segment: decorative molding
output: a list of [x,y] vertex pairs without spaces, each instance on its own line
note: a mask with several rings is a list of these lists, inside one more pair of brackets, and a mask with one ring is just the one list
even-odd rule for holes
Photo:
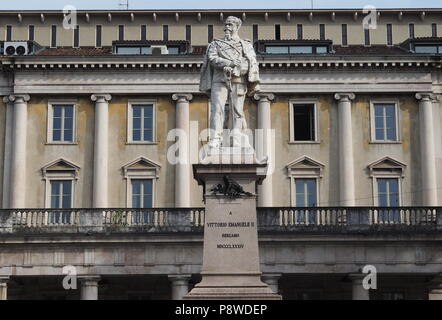
[[23,95],[9,95],[8,98],[10,102],[17,103],[25,103],[29,101],[30,100],[30,96],[26,94],[21,94]]
[[355,99],[355,94],[353,93],[336,93],[334,96],[335,100],[338,100],[340,102],[347,102]]
[[172,100],[180,102],[189,102],[193,99],[193,95],[189,93],[176,93],[172,95]]
[[78,172],[80,169],[80,167],[72,162],[67,160],[63,158],[59,158],[59,159],[52,161],[41,168],[43,177],[46,178],[49,173],[50,175],[51,171],[52,171],[61,172],[59,171],[69,172],[73,172],[73,175],[74,179],[78,179]]
[[435,100],[436,98],[436,97],[433,93],[429,92],[424,92],[420,93],[416,93],[415,98],[418,100],[426,101]]
[[404,177],[405,167],[406,169],[407,165],[389,156],[385,156],[367,165],[369,172],[370,176],[372,177],[378,174],[385,174],[386,171],[391,175]]
[[275,95],[272,93],[258,92],[260,93],[256,93],[253,97],[255,101],[256,100],[260,102],[269,102],[274,100],[275,99]]
[[141,156],[126,164],[122,167],[122,168],[125,180],[126,179],[130,176],[130,171],[136,172],[145,171],[152,171],[154,172],[153,176],[157,179],[159,178],[159,171],[161,167],[161,165],[145,157]]
[[91,100],[94,102],[107,102],[111,100],[112,98],[113,97],[109,94],[92,94],[91,96]]

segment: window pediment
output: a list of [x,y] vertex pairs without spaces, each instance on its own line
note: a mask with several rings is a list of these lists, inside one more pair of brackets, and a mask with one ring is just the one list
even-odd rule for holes
[[379,175],[388,175],[399,176],[403,177],[406,166],[407,165],[393,158],[386,156],[372,163],[367,166],[370,174],[370,176]]
[[128,176],[139,176],[139,175],[152,177],[159,178],[159,172],[161,165],[147,158],[143,157],[140,157],[128,163],[122,167],[123,173],[125,178],[128,178]]
[[78,172],[80,169],[80,167],[72,162],[62,158],[56,160],[49,163],[43,167],[42,168],[42,173],[45,178],[49,175],[62,174],[71,174],[76,180],[78,177]]
[[286,165],[286,167],[290,176],[301,176],[305,175],[306,176],[310,176],[314,175],[315,176],[322,177],[323,173],[323,170],[325,166],[321,163],[306,156],[300,158],[293,161]]

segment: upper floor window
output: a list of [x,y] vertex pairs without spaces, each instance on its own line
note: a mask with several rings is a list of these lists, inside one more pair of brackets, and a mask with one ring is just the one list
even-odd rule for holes
[[186,41],[191,42],[191,33],[192,35],[191,25],[186,25],[185,34]]
[[75,136],[75,102],[50,102],[48,106],[48,143],[73,143]]
[[347,24],[342,24],[341,28],[342,44],[343,46],[347,46],[348,44],[347,28]]
[[414,51],[415,53],[426,54],[442,54],[442,45],[435,44],[433,45],[414,45]]
[[325,40],[326,36],[325,35],[325,24],[320,24],[319,27],[320,40]]
[[153,200],[153,179],[131,179],[132,187],[132,208],[152,208]]
[[370,29],[366,28],[368,29],[364,29],[364,45],[366,46],[370,46],[371,42],[370,37]]
[[317,182],[315,178],[295,178],[296,206],[299,207],[313,207],[317,206]]
[[125,30],[124,25],[119,25],[118,30],[118,39],[119,41],[123,41],[125,37]]
[[253,24],[253,33],[252,38],[253,36],[253,44],[259,39],[258,32],[258,24]]
[[80,29],[79,25],[77,25],[74,30],[73,32],[74,32],[73,46],[74,48],[78,48],[80,45]]
[[208,43],[211,43],[213,40],[213,25],[208,25]]
[[316,103],[312,102],[290,102],[290,142],[317,142],[317,118]]
[[35,26],[33,25],[29,25],[28,28],[28,37],[29,41],[34,41],[35,39]]
[[415,29],[414,24],[409,24],[409,38],[414,38],[415,36]]
[[140,30],[140,40],[144,41],[147,40],[147,26],[145,25],[141,25]]
[[152,101],[130,101],[128,109],[128,143],[150,143],[154,142],[155,138],[154,125],[155,107],[155,103]]
[[57,27],[56,25],[52,25],[51,28],[51,47],[53,48],[57,47]]
[[50,184],[51,192],[51,204],[50,208],[55,209],[64,209],[72,207],[72,180],[51,180]]
[[5,36],[6,41],[12,41],[12,27],[11,25],[7,25],[6,28],[6,38]]
[[437,37],[437,25],[438,24],[434,23],[432,25],[432,37]]
[[398,141],[398,109],[396,103],[371,102],[371,115],[372,123],[371,125],[372,141],[379,142],[393,142]]
[[163,25],[163,41],[168,41],[169,39],[169,30],[168,25]]
[[100,25],[96,25],[96,47],[99,48],[102,46],[102,26]]
[[297,38],[298,40],[302,40],[303,38],[303,26],[302,24],[298,24],[297,27]]
[[280,40],[281,38],[281,26],[278,24],[276,24],[275,27],[275,38],[276,40]]
[[392,24],[387,24],[387,45],[391,46],[392,45],[393,45],[392,28]]

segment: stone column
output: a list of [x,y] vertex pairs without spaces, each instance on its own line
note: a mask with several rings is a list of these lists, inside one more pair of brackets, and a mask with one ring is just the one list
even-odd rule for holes
[[12,101],[10,101],[9,96],[3,98],[6,108],[5,131],[5,146],[4,150],[3,179],[3,187],[2,208],[10,208],[10,172],[11,168],[12,148],[12,138],[13,118],[13,114],[14,110]]
[[274,293],[278,294],[279,290],[279,286],[278,284],[280,277],[281,279],[282,274],[278,274],[268,273],[269,274],[264,273],[261,277],[262,281],[268,285],[272,290]]
[[108,103],[111,99],[111,95],[107,94],[93,94],[90,99],[95,102],[95,126],[94,149],[94,162],[93,185],[93,208],[104,208],[108,207],[108,132],[109,122]]
[[[262,152],[257,156],[268,157],[269,162],[273,162],[272,156],[272,152],[271,127],[271,101],[275,100],[275,95],[272,93],[258,93],[254,95],[254,99],[258,101],[257,129],[262,129],[263,132],[262,137],[263,138],[262,145],[257,146],[258,140],[255,143],[255,148]],[[273,203],[272,173],[270,172],[259,187],[258,185],[258,207],[271,207]]]
[[428,299],[431,300],[442,300],[442,274],[440,274],[434,278],[430,281],[429,290],[429,295]]
[[0,300],[7,300],[7,284],[8,286],[9,277],[7,276],[0,276]]
[[433,105],[432,101],[435,96],[430,93],[417,93],[415,97],[419,100],[419,123],[420,129],[421,161],[422,191],[422,206],[438,206],[437,195],[436,167],[435,158],[434,136],[433,125],[433,113],[432,109]]
[[189,290],[188,285],[189,287],[189,281],[191,277],[191,275],[169,275],[168,277],[171,282],[172,292],[172,300],[182,300],[184,296],[188,294]]
[[26,143],[27,137],[27,103],[30,99],[29,95],[10,95],[8,98],[10,102],[13,102],[13,115],[12,138],[11,154],[10,175],[10,187],[9,192],[10,196],[9,205],[12,208],[25,208],[26,202],[26,153],[27,147]]
[[[181,94],[173,94],[172,98],[176,103],[176,129],[179,130],[178,135],[178,141],[180,141],[179,147],[179,159],[175,166],[175,207],[190,207],[190,184],[191,170],[189,154],[189,137],[190,133],[189,126],[190,128],[189,117],[189,103],[193,98],[192,94],[179,93]],[[183,133],[186,136],[182,136]],[[181,141],[182,137],[184,141]]]
[[336,93],[335,98],[338,102],[339,152],[339,173],[340,179],[339,183],[340,189],[340,206],[355,206],[354,166],[352,132],[352,123],[351,100],[354,100],[355,96],[353,93]]
[[363,284],[363,280],[366,275],[367,274],[350,274],[349,277],[351,279],[352,283],[352,299],[355,300],[370,300],[369,297],[369,290],[364,289]]
[[101,277],[99,276],[83,276],[78,278],[81,284],[81,300],[98,300],[98,283],[101,279]]

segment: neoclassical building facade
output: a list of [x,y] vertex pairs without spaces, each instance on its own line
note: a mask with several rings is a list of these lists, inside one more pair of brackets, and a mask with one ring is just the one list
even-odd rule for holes
[[[261,91],[245,101],[245,113],[252,137],[262,129],[271,133],[265,141],[265,150],[271,161],[271,170],[256,191],[262,279],[287,299],[442,299],[442,117],[442,9],[375,11],[377,26],[365,30],[363,10],[279,10],[77,11],[77,25],[71,29],[64,29],[62,11],[0,11],[0,94],[3,98],[0,110],[0,204],[0,297],[14,299],[180,299],[200,278],[204,221],[203,189],[193,177],[192,169],[207,138],[210,99],[199,91],[199,77],[207,42],[222,36],[223,19],[232,14],[243,20],[240,36],[251,40],[255,47],[261,75]],[[378,272],[378,289],[362,289],[363,267],[372,264]],[[74,268],[78,279],[78,290],[65,290],[62,285],[66,265]],[[181,161],[174,161],[179,141]]]

